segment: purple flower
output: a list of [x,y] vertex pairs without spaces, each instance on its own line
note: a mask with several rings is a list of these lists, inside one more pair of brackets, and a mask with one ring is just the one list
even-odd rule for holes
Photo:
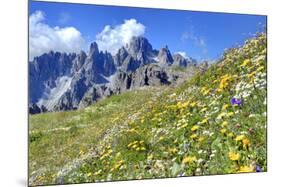
[[261,167],[257,165],[256,168],[256,172],[262,172],[262,171]]
[[242,99],[238,99],[233,97],[231,100],[231,104],[234,105],[238,105],[240,107],[242,104]]

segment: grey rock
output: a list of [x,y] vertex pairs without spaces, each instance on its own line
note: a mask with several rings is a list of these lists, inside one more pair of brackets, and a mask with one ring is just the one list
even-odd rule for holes
[[159,61],[159,64],[162,66],[168,66],[174,63],[172,62],[174,61],[172,56],[168,48],[168,46],[163,47],[165,48],[161,48],[159,52],[157,57]]

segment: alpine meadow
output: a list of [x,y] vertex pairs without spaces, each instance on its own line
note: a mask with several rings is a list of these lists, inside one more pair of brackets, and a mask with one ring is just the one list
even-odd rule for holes
[[[60,45],[61,49],[47,50],[40,55],[36,54],[29,61],[29,186],[60,184],[65,184],[174,177],[263,172],[267,170],[267,29],[257,30],[255,34],[246,37],[240,45],[233,43],[225,50],[220,51],[220,56],[214,59],[191,57],[176,49],[171,44],[159,48],[156,40],[143,32],[152,32],[143,20],[139,22],[135,19],[125,19],[122,26],[107,27],[100,33],[96,35],[96,40],[88,45],[89,49],[85,52],[83,46],[79,52],[64,50],[63,39]],[[43,24],[47,38],[52,34],[58,37],[57,32],[66,32],[70,27],[52,27],[50,23],[41,22],[43,14],[38,11],[29,15],[33,20],[30,36],[33,28],[38,33]],[[113,36],[124,30],[129,33],[127,25],[133,25],[133,33],[138,27],[140,31],[118,44],[107,47],[100,39],[104,39],[108,33]],[[209,46],[207,35],[204,39],[194,34],[184,38],[194,43],[194,49],[200,45],[200,50]],[[166,38],[159,33],[162,42],[166,43]],[[202,12],[193,12],[199,16]],[[208,54],[213,52],[208,48]],[[34,47],[38,43],[31,43]]]

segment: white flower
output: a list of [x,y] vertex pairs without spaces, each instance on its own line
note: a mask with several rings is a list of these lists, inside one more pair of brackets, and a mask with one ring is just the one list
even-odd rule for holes
[[204,160],[201,158],[197,160],[198,165],[199,164],[203,162]]

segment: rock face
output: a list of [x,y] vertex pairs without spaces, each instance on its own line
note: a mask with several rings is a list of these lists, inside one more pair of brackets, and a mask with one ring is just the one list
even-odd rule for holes
[[168,46],[165,46],[165,48],[161,48],[158,54],[158,55],[157,59],[159,60],[159,64],[163,66],[167,66],[172,65],[174,60],[168,48]]
[[135,89],[145,86],[155,86],[172,84],[180,78],[184,77],[170,70],[176,66],[187,68],[191,65],[196,68],[196,62],[190,58],[185,58],[178,54],[173,56],[166,45],[158,51],[153,49],[151,45],[147,39],[143,37],[133,37],[127,45],[120,48],[115,56],[105,51],[99,51],[98,45],[94,42],[90,46],[88,54],[83,51],[77,54],[70,54],[55,52],[50,52],[34,58],[29,64],[29,108],[30,114],[38,113],[48,111],[71,110],[85,107],[103,98],[129,90]]

